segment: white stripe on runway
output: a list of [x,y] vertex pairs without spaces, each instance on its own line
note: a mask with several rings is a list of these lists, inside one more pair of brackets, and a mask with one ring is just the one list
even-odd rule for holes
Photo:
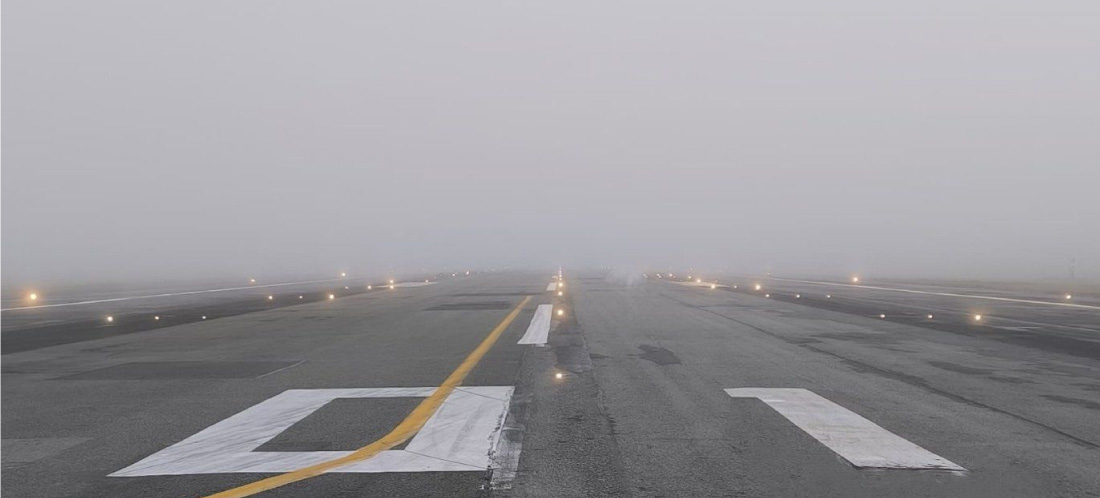
[[1082,304],[1059,302],[1044,301],[1001,297],[940,292],[862,285],[792,279],[772,277],[754,277],[756,278],[830,286],[868,289],[929,295],[978,299],[1029,304],[1048,305],[1073,308],[1100,310],[1100,306]]
[[552,282],[550,283],[549,283],[546,289],[546,291],[556,291],[558,286],[557,282]]
[[552,315],[552,305],[548,304],[544,304],[538,306],[527,330],[523,337],[519,340],[517,344],[531,344],[544,345],[547,341]]
[[939,456],[888,431],[868,420],[806,389],[792,388],[737,388],[724,390],[733,398],[759,398],[797,426],[858,468],[917,469],[932,469],[962,471],[966,469]]

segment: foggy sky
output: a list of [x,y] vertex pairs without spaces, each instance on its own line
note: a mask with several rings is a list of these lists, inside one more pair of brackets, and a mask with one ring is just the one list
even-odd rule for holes
[[4,284],[45,279],[153,278],[519,265],[712,265],[744,271],[1017,278],[1063,278],[1075,257],[1079,276],[1100,279],[1100,4],[1093,1],[1011,1],[561,2],[6,0],[3,6],[3,109],[2,247]]

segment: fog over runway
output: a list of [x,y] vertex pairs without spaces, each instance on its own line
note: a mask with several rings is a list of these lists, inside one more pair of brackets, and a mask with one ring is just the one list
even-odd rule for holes
[[[813,280],[678,272],[628,274],[612,270],[566,270],[560,282],[553,272],[455,272],[413,277],[352,290],[310,283],[287,287],[284,293],[319,292],[313,302],[269,304],[263,295],[222,295],[228,307],[187,295],[160,304],[195,314],[223,308],[231,313],[169,326],[151,324],[149,301],[116,302],[116,321],[95,328],[121,328],[141,322],[123,333],[95,335],[83,318],[52,324],[8,319],[32,311],[65,317],[61,308],[3,311],[3,489],[14,496],[712,496],[1086,496],[1100,492],[1100,416],[1100,299],[1089,293],[1066,298],[1032,286],[947,282]],[[35,330],[61,338],[52,344],[27,342]],[[306,470],[330,464],[317,476]]]
[[5,497],[663,497],[1100,497],[1100,63],[1100,3],[1095,0],[858,0],[529,2],[197,0],[3,0],[0,268],[0,481]]

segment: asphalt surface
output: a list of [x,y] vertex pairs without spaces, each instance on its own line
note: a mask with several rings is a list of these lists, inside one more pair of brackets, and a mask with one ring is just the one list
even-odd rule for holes
[[[546,289],[552,274],[516,272],[442,278],[435,284],[365,292],[266,309],[239,308],[223,317],[55,343],[33,343],[24,332],[44,325],[4,326],[2,365],[3,492],[8,496],[207,496],[278,473],[208,473],[108,477],[287,390],[438,387],[519,304],[522,308],[462,384],[515,388],[489,445],[493,463],[483,470],[330,473],[295,482],[256,496],[842,496],[1019,497],[1100,495],[1100,314],[1088,293],[1073,298],[1076,308],[945,295],[979,295],[1054,302],[1060,296],[1017,286],[983,287],[931,282],[869,282],[862,287],[721,275],[717,286],[590,272],[566,273],[564,295]],[[965,469],[961,471],[858,468],[760,399],[730,397],[725,388],[796,388],[808,390]],[[383,437],[417,407],[418,398],[337,398],[266,441],[255,452],[353,451]],[[541,303],[555,308],[547,346],[517,345]],[[50,334],[71,337],[89,329],[86,320],[60,320]],[[180,315],[212,305],[179,302]],[[121,309],[120,316],[142,316],[149,309]],[[867,288],[872,286],[919,290],[927,294]],[[233,431],[245,434],[255,427],[245,423]]]

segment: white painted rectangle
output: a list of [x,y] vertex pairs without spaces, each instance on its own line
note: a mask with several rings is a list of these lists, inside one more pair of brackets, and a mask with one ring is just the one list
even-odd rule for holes
[[[436,388],[302,389],[289,390],[251,407],[111,475],[115,477],[225,473],[280,473],[292,471],[350,455],[350,451],[267,452],[255,450],[332,400],[342,398],[428,397]],[[459,387],[452,393],[403,450],[386,450],[369,459],[336,468],[328,472],[355,473],[474,471],[484,471],[493,465],[493,454],[513,391],[512,386],[489,386],[485,387]]]
[[546,291],[556,291],[557,289],[558,283],[556,282],[553,282],[549,283],[546,289]]
[[527,330],[523,337],[519,340],[517,344],[534,344],[543,345],[547,342],[553,309],[552,305],[546,304],[538,306]]
[[796,388],[737,388],[724,390],[733,398],[759,398],[786,418],[857,468],[918,469],[932,469],[964,471],[964,468],[894,434],[853,412],[844,408],[809,390]]

